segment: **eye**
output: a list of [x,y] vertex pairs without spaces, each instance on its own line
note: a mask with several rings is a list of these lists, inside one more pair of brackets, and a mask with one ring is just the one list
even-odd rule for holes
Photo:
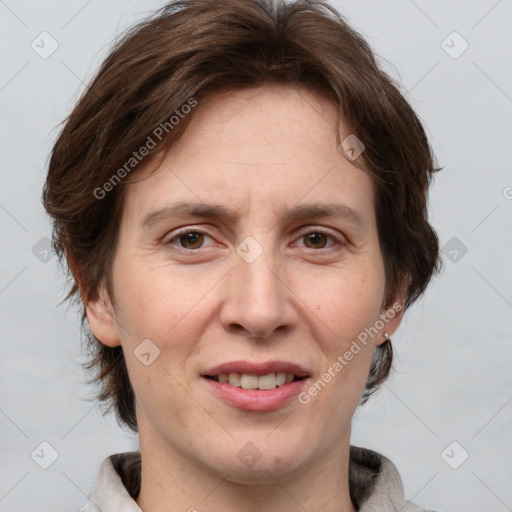
[[299,240],[303,240],[304,246],[309,249],[322,249],[331,247],[336,244],[343,245],[341,241],[332,235],[328,233],[319,230],[315,230],[302,234]]
[[199,249],[203,247],[206,238],[212,238],[205,233],[201,231],[193,230],[188,230],[174,235],[172,238],[167,239],[164,243],[167,246],[175,246],[180,249],[191,250]]

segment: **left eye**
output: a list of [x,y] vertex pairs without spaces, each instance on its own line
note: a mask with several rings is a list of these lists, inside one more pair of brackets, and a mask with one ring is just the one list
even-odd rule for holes
[[[326,247],[329,239],[332,241],[334,240],[334,237],[322,232],[315,231],[309,233],[303,234],[300,238],[300,240],[304,240],[304,246],[308,248],[315,249],[321,249]],[[333,246],[333,243],[329,244]]]

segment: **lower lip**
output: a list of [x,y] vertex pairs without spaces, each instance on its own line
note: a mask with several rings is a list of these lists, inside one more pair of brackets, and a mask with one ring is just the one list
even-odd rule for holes
[[203,377],[203,378],[215,393],[224,401],[230,405],[249,411],[269,411],[278,409],[290,403],[301,391],[305,385],[307,378],[301,380],[288,383],[271,390],[248,390],[233,386],[227,383],[221,383],[217,381]]

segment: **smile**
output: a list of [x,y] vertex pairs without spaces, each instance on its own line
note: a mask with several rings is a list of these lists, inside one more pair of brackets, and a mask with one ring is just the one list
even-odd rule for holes
[[243,360],[222,363],[202,372],[201,377],[215,397],[227,405],[248,411],[267,411],[276,410],[290,404],[303,389],[311,374],[307,368],[297,363],[279,360],[259,362]]

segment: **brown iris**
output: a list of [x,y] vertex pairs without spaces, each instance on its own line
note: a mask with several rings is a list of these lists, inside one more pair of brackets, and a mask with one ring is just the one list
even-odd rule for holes
[[195,249],[201,247],[204,241],[204,236],[202,233],[194,232],[189,232],[179,237],[180,242],[183,247],[187,249]]
[[[322,233],[311,233],[309,234],[304,236],[305,242],[306,247],[311,248],[324,248],[326,244],[327,240],[327,235],[326,235]],[[313,245],[308,245],[311,244]]]

